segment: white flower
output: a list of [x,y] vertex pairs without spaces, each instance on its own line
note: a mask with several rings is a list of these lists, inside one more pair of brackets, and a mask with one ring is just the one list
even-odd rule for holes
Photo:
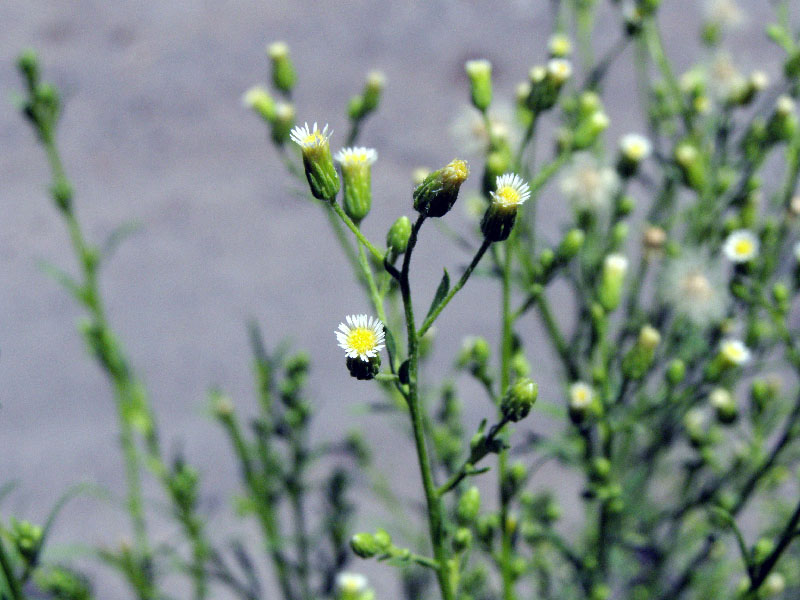
[[723,245],[723,251],[726,257],[731,261],[738,264],[748,262],[757,256],[759,249],[759,240],[752,232],[746,229],[740,229],[729,234]]
[[336,581],[335,583],[337,591],[341,594],[349,596],[355,596],[366,591],[368,584],[367,578],[363,574],[348,572],[341,572],[336,577]]
[[560,85],[567,81],[572,76],[572,64],[568,59],[562,58],[554,58],[549,60],[546,67],[548,76],[558,85]]
[[571,408],[579,411],[588,409],[591,404],[594,397],[594,390],[589,384],[580,381],[572,384],[569,389],[569,404]]
[[[458,112],[450,127],[449,133],[459,152],[470,155],[481,154],[485,152],[490,143],[489,134],[483,116],[470,105],[464,105]],[[513,119],[513,111],[507,104],[495,103],[488,111],[489,124],[492,138],[506,140],[510,146],[515,147],[518,143],[518,133],[516,128],[512,127]]]
[[491,62],[485,59],[476,59],[474,60],[470,60],[465,63],[465,70],[469,77],[489,77],[491,74]]
[[556,33],[548,40],[548,50],[551,55],[555,57],[564,57],[570,54],[572,48],[570,38],[566,35],[562,33]]
[[652,145],[649,139],[637,133],[629,133],[622,137],[620,141],[620,149],[625,158],[636,163],[640,162],[648,158],[652,151]]
[[346,324],[341,322],[338,329],[335,333],[340,347],[346,351],[347,357],[352,358],[357,357],[366,362],[370,358],[376,356],[384,347],[385,334],[383,324],[379,319],[365,314],[346,316]]
[[603,265],[604,272],[606,272],[610,275],[617,277],[624,277],[627,271],[629,263],[628,259],[624,255],[618,254],[610,254],[605,257]]
[[709,402],[714,409],[723,409],[729,407],[733,400],[731,393],[724,388],[714,388],[709,395]]
[[726,338],[721,341],[719,349],[721,355],[726,361],[735,366],[739,366],[745,364],[751,360],[751,352],[744,343],[740,340],[732,338]]
[[307,122],[302,126],[296,126],[291,130],[290,137],[296,143],[303,149],[311,149],[318,148],[328,143],[333,131],[328,132],[328,127],[327,123],[320,131],[316,121],[310,129]]
[[695,325],[702,327],[717,323],[724,318],[729,302],[724,269],[720,261],[710,259],[706,253],[692,250],[682,252],[681,256],[670,261],[664,270],[660,283],[660,294],[665,304],[672,306],[676,312],[685,316]]
[[530,189],[528,184],[520,177],[514,173],[506,173],[496,178],[496,190],[490,193],[493,202],[505,207],[514,207],[523,204],[530,196]]
[[575,154],[570,165],[566,168],[560,182],[560,189],[577,210],[584,211],[601,212],[608,209],[612,199],[620,189],[620,182],[618,174],[614,169],[600,165],[595,157],[587,152],[580,152]]
[[700,432],[704,428],[705,422],[705,416],[701,409],[696,408],[688,411],[685,415],[683,421],[684,427],[690,432]]
[[796,110],[796,102],[792,97],[784,94],[779,97],[776,101],[775,108],[776,114],[784,118],[790,116]]
[[340,163],[344,167],[352,166],[371,165],[378,159],[377,151],[373,149],[364,147],[348,147],[338,151],[334,157],[336,161]]
[[272,43],[267,46],[267,53],[270,58],[274,60],[284,58],[288,56],[289,48],[286,42],[281,41],[277,41]]
[[242,97],[242,103],[245,108],[253,108],[263,102],[272,103],[272,99],[265,87],[258,85],[247,90]]

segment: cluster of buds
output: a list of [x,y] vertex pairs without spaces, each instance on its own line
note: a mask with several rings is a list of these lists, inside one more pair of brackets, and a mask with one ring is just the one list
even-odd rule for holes
[[284,96],[284,101],[276,101],[264,86],[255,86],[243,94],[242,100],[244,105],[252,110],[264,120],[270,127],[271,140],[279,147],[289,140],[291,131],[295,123],[295,108],[288,100],[296,81],[296,74],[290,58],[288,45],[283,42],[274,42],[267,47],[267,53],[271,61],[273,85],[280,95]]
[[537,114],[550,109],[555,105],[562,88],[572,75],[572,63],[566,58],[552,58],[544,65],[537,65],[530,70],[529,77],[529,89],[524,102],[525,107],[533,113]]

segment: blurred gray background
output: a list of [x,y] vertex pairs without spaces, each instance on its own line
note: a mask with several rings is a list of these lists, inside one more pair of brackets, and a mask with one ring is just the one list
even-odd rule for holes
[[[12,62],[22,47],[39,50],[46,77],[62,89],[66,103],[58,140],[75,187],[77,211],[91,238],[101,242],[117,225],[133,221],[142,227],[105,267],[102,279],[111,319],[151,393],[166,449],[182,449],[203,474],[203,502],[218,541],[232,534],[253,535],[254,525],[231,518],[230,499],[238,488],[238,475],[221,431],[206,414],[206,392],[213,384],[229,392],[245,414],[254,408],[245,320],[257,318],[271,346],[287,337],[313,357],[310,393],[320,410],[315,429],[323,440],[357,427],[373,442],[378,467],[391,473],[403,494],[420,499],[413,449],[384,416],[365,416],[357,409],[376,396],[376,389],[349,379],[332,332],[347,313],[371,312],[338,248],[320,207],[298,200],[260,121],[241,106],[240,95],[251,85],[269,81],[265,44],[280,38],[289,43],[299,76],[295,97],[298,120],[329,122],[335,130],[333,149],[341,145],[348,126],[343,114],[348,98],[361,89],[367,70],[379,68],[389,77],[381,110],[367,122],[360,141],[380,151],[373,173],[374,207],[363,228],[378,243],[395,217],[412,212],[410,173],[415,166],[441,167],[459,151],[447,132],[469,98],[463,61],[484,56],[494,64],[495,97],[509,103],[532,63],[543,60],[552,22],[550,1],[433,1],[423,2],[305,1],[287,2],[213,1],[128,2],[91,0],[49,1],[2,0],[0,8],[0,356],[0,482],[19,480],[19,488],[1,509],[39,522],[61,493],[75,482],[93,482],[122,494],[122,463],[116,444],[116,417],[108,387],[74,328],[80,313],[66,293],[40,271],[40,260],[74,270],[65,232],[46,195],[48,173],[43,153],[12,103],[20,84]],[[440,318],[435,355],[444,372],[465,335],[498,336],[497,286],[474,279]],[[65,510],[54,531],[54,556],[74,552],[73,544],[117,544],[127,533],[127,522],[120,512],[93,499],[77,499]],[[424,306],[432,296],[444,265],[455,275],[470,257],[429,225],[415,254],[415,292]],[[670,55],[680,70],[702,57],[696,39],[703,4],[694,0],[665,0],[662,15]],[[611,73],[604,99],[613,124],[607,137],[610,148],[623,133],[641,129],[628,49]],[[776,75],[778,54],[762,34],[767,1],[740,1],[751,17],[730,39],[742,71],[760,67]],[[533,314],[521,326],[543,397],[557,401],[562,392]],[[540,199],[540,231],[554,240],[568,213],[554,185]],[[600,54],[619,39],[617,19],[603,6],[595,42]],[[463,389],[470,428],[493,411],[468,381]],[[395,597],[389,567],[366,563],[353,566],[373,576],[382,598]],[[103,599],[126,597],[108,571],[89,561]],[[454,229],[470,235],[470,224],[458,207],[445,219]],[[569,517],[581,515],[577,495],[568,489],[560,493]],[[377,509],[364,506],[358,523],[373,528]],[[156,539],[169,539],[172,529],[156,524]],[[539,144],[540,157],[552,147],[547,138]],[[469,189],[479,184],[477,163]],[[544,470],[534,485],[549,483]],[[523,427],[537,427],[535,416]]]

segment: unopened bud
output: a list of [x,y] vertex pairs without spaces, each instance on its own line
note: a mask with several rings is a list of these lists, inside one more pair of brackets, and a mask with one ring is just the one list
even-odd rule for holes
[[452,207],[456,201],[461,184],[465,181],[469,174],[469,168],[467,162],[463,160],[457,159],[452,161],[445,167],[429,174],[413,192],[414,208],[423,215],[427,217],[440,217],[445,215]]
[[492,99],[491,63],[488,60],[483,59],[467,61],[465,65],[465,69],[470,81],[470,86],[471,98],[473,106],[482,112],[486,111],[491,103]]
[[291,92],[296,80],[296,75],[289,54],[289,46],[284,42],[279,41],[273,43],[268,46],[267,51],[272,63],[272,80],[276,88],[285,93]]
[[401,254],[405,252],[407,248],[411,233],[412,226],[410,220],[407,216],[402,216],[393,223],[388,232],[386,240],[388,248],[392,250],[397,254]]
[[501,411],[505,420],[512,422],[517,422],[527,416],[535,402],[538,396],[538,385],[530,379],[526,378],[518,381],[511,386],[503,397],[501,404]]

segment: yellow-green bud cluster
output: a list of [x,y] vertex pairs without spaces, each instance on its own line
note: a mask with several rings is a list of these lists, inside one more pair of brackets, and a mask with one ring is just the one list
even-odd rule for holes
[[470,85],[471,99],[473,106],[482,112],[486,111],[490,105],[492,100],[492,86],[491,75],[492,69],[491,64],[487,59],[466,61],[465,69],[470,81]]
[[534,404],[538,396],[538,387],[536,383],[530,379],[526,378],[516,382],[508,389],[501,402],[501,412],[505,420],[512,422],[517,422],[527,416]]
[[469,174],[469,168],[466,161],[456,158],[443,168],[429,174],[415,189],[413,193],[414,208],[421,214],[427,217],[440,217],[445,215],[456,202],[461,184],[465,181]]
[[524,105],[531,111],[537,113],[550,109],[555,105],[562,87],[572,75],[572,66],[570,60],[563,58],[553,58],[544,66],[540,65],[532,68],[529,75],[530,89]]

